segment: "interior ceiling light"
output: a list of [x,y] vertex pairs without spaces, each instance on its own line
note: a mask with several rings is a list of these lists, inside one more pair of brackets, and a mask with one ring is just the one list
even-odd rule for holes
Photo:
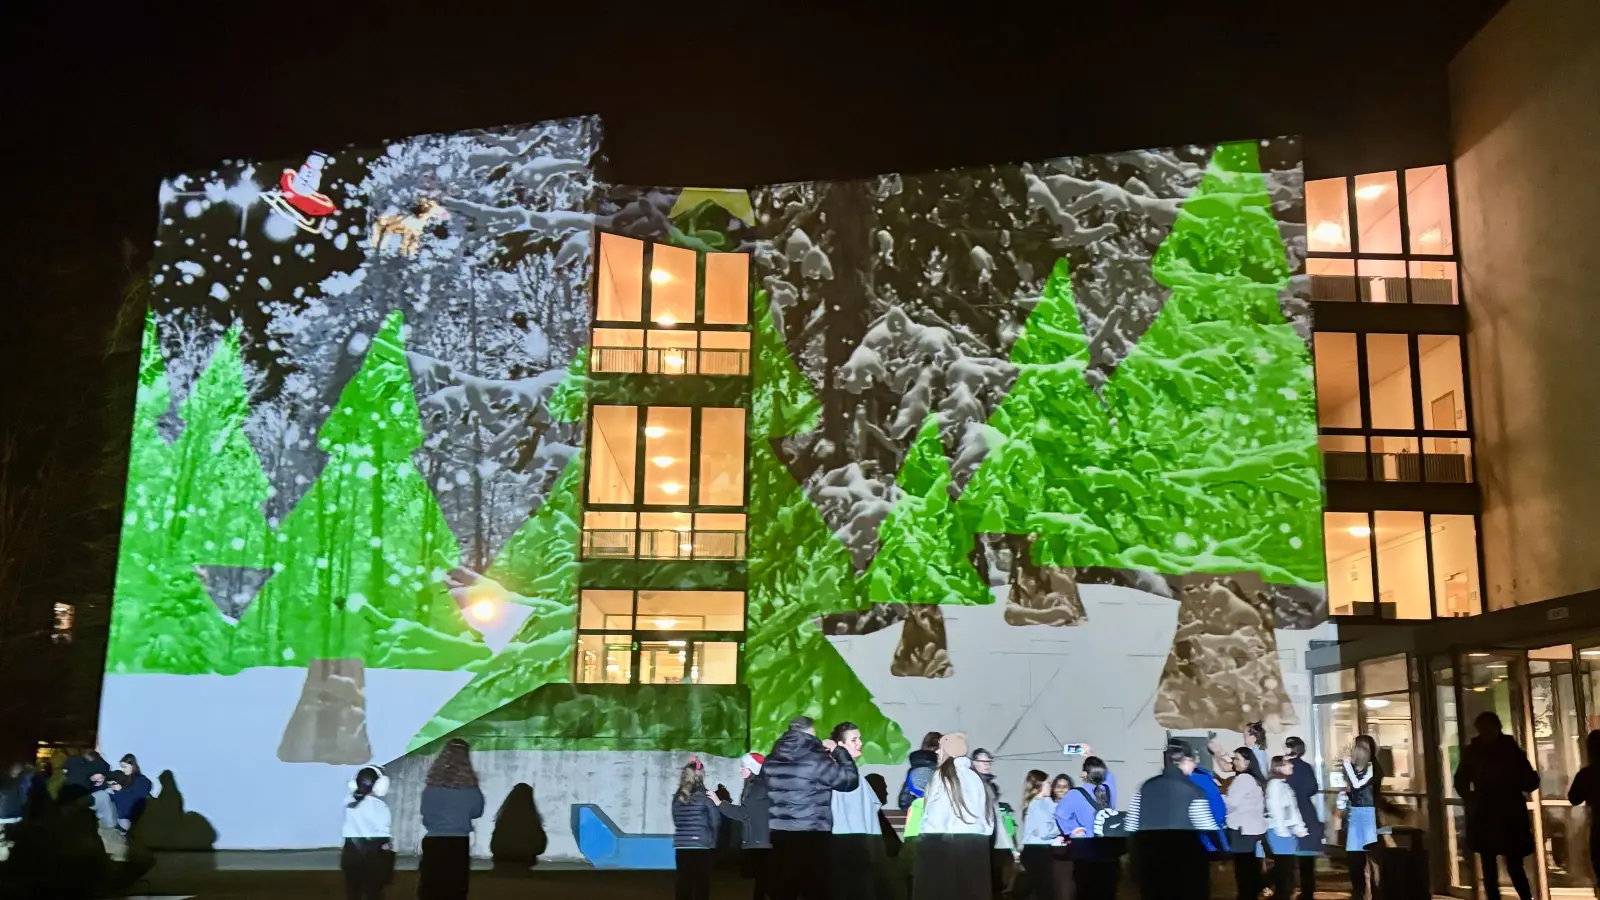
[[677,321],[675,317],[669,314],[664,314],[657,317],[655,321],[661,326],[670,327],[676,325]]
[[672,618],[656,618],[654,622],[657,628],[668,630],[674,628],[676,624],[676,620]]
[[1355,193],[1358,199],[1365,200],[1373,200],[1382,195],[1387,190],[1387,185],[1380,183],[1375,183],[1362,186],[1357,189]]
[[658,467],[666,468],[676,461],[675,457],[663,455],[652,457],[652,462]]
[[672,281],[673,277],[668,271],[658,268],[652,268],[650,276],[650,280],[655,284],[665,284]]
[[1352,526],[1347,529],[1350,535],[1356,537],[1369,537],[1372,533],[1372,529],[1368,526],[1361,525],[1359,526]]
[[665,482],[660,487],[662,492],[670,495],[674,495],[680,492],[682,487],[679,483],[673,482]]
[[1389,706],[1391,701],[1387,699],[1379,698],[1368,698],[1363,701],[1364,706],[1370,709],[1377,709]]
[[1317,224],[1312,231],[1312,237],[1321,244],[1328,245],[1336,245],[1344,242],[1344,231],[1341,225],[1332,221],[1324,221]]
[[666,427],[653,425],[647,426],[644,430],[645,435],[649,438],[656,439],[663,437],[667,431]]

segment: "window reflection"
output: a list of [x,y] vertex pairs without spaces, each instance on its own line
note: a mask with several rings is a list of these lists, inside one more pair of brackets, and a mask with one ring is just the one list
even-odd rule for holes
[[1326,427],[1358,428],[1362,426],[1359,390],[1359,374],[1356,347],[1356,334],[1329,332],[1316,332],[1314,336],[1315,370],[1319,425]]
[[1434,515],[1430,517],[1434,583],[1439,616],[1458,617],[1477,615],[1481,610],[1475,519],[1469,515]]
[[1427,619],[1432,617],[1423,516],[1422,512],[1379,511],[1372,515],[1378,552],[1379,615],[1385,618]]
[[1447,168],[1439,165],[1405,170],[1407,214],[1410,247],[1409,252],[1415,254],[1449,255],[1454,253]]
[[1354,188],[1358,233],[1356,250],[1361,253],[1391,253],[1398,254],[1402,252],[1396,173],[1391,171],[1357,176],[1354,180]]
[[741,408],[705,408],[701,414],[699,503],[708,506],[742,506],[744,502],[744,469],[745,411]]
[[597,266],[597,320],[634,322],[642,320],[642,280],[644,249],[644,241],[602,232],[600,236],[600,251]]
[[1366,339],[1366,359],[1371,427],[1379,429],[1412,429],[1414,425],[1411,373],[1408,336],[1401,334],[1367,334]]
[[1371,525],[1367,513],[1326,512],[1324,516],[1324,531],[1328,597],[1330,612],[1335,615],[1374,615],[1371,555]]
[[589,465],[588,499],[590,503],[609,504],[629,504],[634,502],[637,452],[637,411],[636,407],[598,406],[593,407],[590,433],[591,457]]
[[1307,245],[1309,251],[1338,252],[1347,252],[1351,251],[1348,205],[1345,178],[1306,181],[1305,192],[1307,216]]

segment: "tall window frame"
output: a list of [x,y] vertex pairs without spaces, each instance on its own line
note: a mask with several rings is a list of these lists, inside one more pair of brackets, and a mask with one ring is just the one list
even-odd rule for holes
[[[592,374],[698,375],[746,377],[750,376],[753,345],[753,306],[749,287],[754,274],[751,254],[734,251],[701,251],[597,229],[593,234],[597,251],[591,285],[591,344],[589,368]],[[651,315],[656,286],[658,251],[663,255],[693,254],[693,320]],[[633,281],[638,281],[638,318],[605,317],[605,296],[601,285],[611,258],[607,243],[624,241],[640,245],[639,270],[625,273],[630,294]],[[735,271],[743,275],[728,284],[738,286],[740,322],[711,321],[708,312],[708,270],[720,278],[732,278]]]
[[[1409,621],[1429,621],[1442,618],[1475,617],[1485,612],[1481,558],[1481,532],[1477,516],[1468,514],[1428,512],[1412,510],[1379,510],[1360,512],[1325,510],[1323,515],[1325,571],[1329,592],[1329,613],[1340,620]],[[1414,616],[1384,615],[1382,599],[1385,566],[1379,541],[1380,516],[1420,516],[1422,520],[1423,551],[1429,616]],[[1350,533],[1350,539],[1365,539],[1366,566],[1364,573],[1368,580],[1370,601],[1361,601],[1372,608],[1369,613],[1354,608],[1348,613],[1336,613],[1333,608],[1334,563],[1351,557],[1333,558],[1327,555],[1328,533],[1334,529],[1365,529],[1365,534]],[[1474,527],[1469,556],[1472,567],[1471,594],[1464,612],[1441,615],[1441,602],[1440,587],[1449,583],[1453,574],[1442,570],[1445,565],[1442,545],[1435,537],[1445,524],[1440,519],[1470,519]],[[1364,525],[1359,524],[1356,517],[1363,517]]]
[[[1473,417],[1470,380],[1467,376],[1466,340],[1464,335],[1405,332],[1377,329],[1340,329],[1315,332],[1315,341],[1332,341],[1340,336],[1351,336],[1354,345],[1356,386],[1361,422],[1348,426],[1324,424],[1319,410],[1319,442],[1327,481],[1376,481],[1445,484],[1476,483]],[[1370,351],[1374,338],[1403,338],[1406,343],[1410,428],[1378,427],[1374,424]],[[1433,415],[1425,406],[1421,343],[1426,337],[1456,340],[1460,388],[1460,428],[1423,427]],[[1318,382],[1330,371],[1321,367],[1333,364],[1327,359],[1316,360]],[[1439,445],[1447,440],[1453,447]],[[1404,459],[1410,453],[1415,460]]]
[[[590,490],[596,452],[585,453],[583,476],[583,558],[744,560],[745,556],[750,490],[748,441],[749,411],[743,407],[682,406],[663,404],[591,403],[586,410],[586,434],[596,435],[596,417],[600,410],[633,409],[632,498],[626,502],[595,501]],[[687,410],[690,424],[687,446],[687,483],[683,488],[684,502],[649,502],[649,466],[654,464],[649,447],[652,410]],[[739,503],[733,504],[702,503],[706,449],[709,443],[705,428],[707,410],[736,411],[742,416],[744,432],[739,436]],[[673,524],[650,525],[650,517],[683,516]]]
[[[632,587],[597,588],[587,586],[581,590],[571,677],[576,684],[744,684],[745,646],[748,624],[748,591],[735,589],[664,588],[658,589]],[[737,629],[694,627],[689,622],[687,627],[640,627],[646,623],[660,626],[661,620],[652,620],[640,608],[640,595],[706,594],[738,595],[739,625]],[[730,645],[734,655],[731,680],[704,681],[697,668],[711,649]],[[598,626],[586,614],[593,594],[629,594],[629,609],[624,622],[613,622],[623,615],[603,616]],[[679,654],[678,669],[688,677],[675,682],[646,678],[648,654],[660,653]],[[622,674],[620,661],[612,663],[608,651],[619,659],[624,646],[627,657],[625,678],[611,677]],[[596,666],[601,678],[590,677],[587,666]],[[603,655],[597,661],[589,659],[597,650]]]
[[[1307,181],[1307,197],[1321,185],[1325,190],[1342,183],[1344,206],[1339,220],[1308,221],[1306,265],[1313,302],[1376,302],[1394,304],[1459,305],[1463,302],[1458,239],[1459,232],[1453,167],[1447,163]],[[1429,246],[1414,231],[1408,199],[1421,179],[1431,178],[1434,171],[1443,176],[1450,242],[1449,252],[1429,252]],[[1392,177],[1396,192],[1398,234],[1395,241],[1370,239],[1363,248],[1359,209],[1361,192],[1384,186]],[[1344,244],[1348,249],[1317,247],[1319,227],[1344,231],[1333,243]],[[1429,267],[1449,270],[1448,279],[1429,276]],[[1448,297],[1441,282],[1449,280]]]

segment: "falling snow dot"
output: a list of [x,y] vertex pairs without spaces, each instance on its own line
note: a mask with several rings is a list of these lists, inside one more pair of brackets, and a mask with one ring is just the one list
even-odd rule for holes
[[382,546],[382,539],[378,536],[374,536],[369,539],[368,544],[370,548],[378,548]]
[[1286,533],[1290,532],[1291,528],[1290,524],[1286,523],[1280,523],[1278,527],[1281,533]]
[[320,557],[316,559],[315,564],[316,568],[320,570],[325,570],[329,568],[330,562],[326,557]]
[[1290,538],[1288,542],[1291,548],[1298,549],[1302,546],[1302,540],[1297,536],[1295,536]]
[[228,289],[220,283],[214,282],[209,292],[211,297],[220,301],[228,301],[230,294]]
[[245,549],[246,544],[245,539],[236,537],[230,541],[231,548],[236,551]]

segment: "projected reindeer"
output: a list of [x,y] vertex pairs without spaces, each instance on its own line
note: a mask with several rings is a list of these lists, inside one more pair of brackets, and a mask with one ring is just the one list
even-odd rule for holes
[[422,197],[413,214],[389,214],[377,216],[372,229],[371,244],[374,250],[380,249],[385,239],[392,234],[400,236],[400,252],[407,256],[415,256],[420,248],[421,234],[434,222],[449,219],[450,213],[434,199]]

